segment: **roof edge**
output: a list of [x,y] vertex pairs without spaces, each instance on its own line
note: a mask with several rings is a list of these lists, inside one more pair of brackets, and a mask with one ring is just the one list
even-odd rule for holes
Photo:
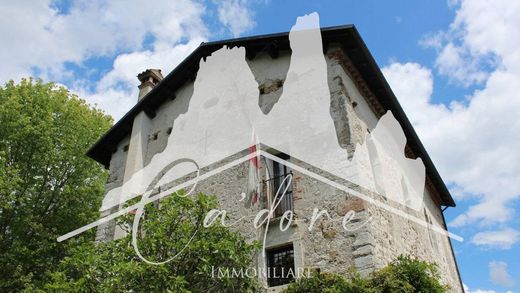
[[[225,45],[232,47],[237,46],[246,46],[246,54],[255,54],[255,50],[259,51],[272,50],[273,46],[266,47],[266,43],[276,45],[274,49],[277,50],[281,47],[288,46],[288,38],[289,32],[268,34],[208,42],[203,42],[167,75],[144,97],[138,102],[93,145],[86,153],[89,157],[99,162],[108,168],[110,163],[111,155],[115,150],[117,143],[131,132],[134,117],[139,113],[153,111],[168,97],[172,97],[177,89],[189,79],[194,79],[198,70],[200,59],[208,56]],[[433,183],[441,198],[441,205],[453,207],[456,205],[448,189],[407,117],[376,62],[355,26],[353,24],[321,28],[323,43],[344,42],[362,51],[360,55],[350,56],[356,68],[364,67],[364,70],[359,70],[363,78],[386,110],[391,110],[401,125],[407,138],[407,143],[415,154],[421,157],[425,165],[427,175]]]

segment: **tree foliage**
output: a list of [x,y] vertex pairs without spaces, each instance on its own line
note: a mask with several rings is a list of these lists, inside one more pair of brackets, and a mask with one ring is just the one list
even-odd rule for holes
[[[199,194],[195,197],[187,197],[172,195],[160,201],[160,208],[152,204],[147,205],[141,225],[138,246],[143,256],[148,260],[155,262],[167,260],[177,255],[173,260],[161,265],[147,264],[137,256],[132,246],[130,235],[118,240],[105,243],[88,243],[77,249],[74,255],[63,260],[56,272],[52,274],[53,281],[44,288],[46,292],[72,291],[77,292],[251,292],[256,290],[257,286],[254,279],[228,276],[219,279],[214,270],[218,267],[238,268],[248,268],[258,247],[258,243],[248,244],[238,232],[232,232],[227,228],[216,224],[208,228],[201,227],[207,211],[218,206],[215,197]],[[129,222],[133,216],[129,214],[122,222]]]
[[24,79],[18,85],[11,81],[0,89],[0,291],[18,291],[30,284],[36,285],[44,281],[45,272],[56,265],[81,238],[65,243],[56,243],[56,237],[88,223],[97,217],[99,204],[102,198],[106,174],[102,167],[84,155],[86,151],[110,126],[112,122],[111,118],[100,111],[93,108],[64,88],[51,83],[36,82],[31,79]]
[[439,275],[436,265],[414,258],[407,256],[399,256],[397,259],[383,268],[374,272],[369,276],[365,278],[354,272],[350,273],[348,277],[332,273],[325,273],[315,272],[311,277],[298,279],[297,281],[289,285],[287,289],[282,292],[287,293],[321,292],[332,293],[392,293],[396,292],[405,293],[442,293],[446,292],[447,287],[441,284]]

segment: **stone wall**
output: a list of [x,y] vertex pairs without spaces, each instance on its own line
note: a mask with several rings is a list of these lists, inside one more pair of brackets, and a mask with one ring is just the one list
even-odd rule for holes
[[[294,171],[293,183],[295,222],[285,234],[278,231],[275,221],[269,231],[266,248],[293,241],[296,267],[318,267],[323,270],[344,273],[352,266],[364,274],[385,265],[400,254],[412,254],[438,264],[444,281],[452,287],[454,292],[461,292],[459,280],[449,238],[368,203],[352,195],[298,172]],[[336,129],[339,144],[347,150],[350,159],[357,144],[363,143],[366,135],[376,126],[378,119],[384,112],[373,95],[363,83],[340,48],[330,45],[326,57],[329,87],[331,92],[331,113]],[[248,163],[245,162],[198,183],[195,191],[216,195],[221,208],[229,211],[230,221],[247,217],[234,228],[250,240],[262,240],[263,230],[254,230],[252,216],[266,205],[260,204],[252,209],[245,209],[239,199],[241,193],[246,191]],[[281,52],[275,60],[267,54],[260,53],[252,60],[247,61],[259,85],[259,107],[267,114],[277,102],[283,90],[283,85],[290,61],[290,52]],[[156,154],[164,150],[175,119],[187,111],[194,84],[189,82],[176,91],[176,98],[165,103],[158,108],[156,117],[150,121],[145,164]],[[129,143],[127,138],[119,143],[117,149],[112,155],[109,178],[105,187],[109,190],[122,184],[126,159],[125,148]],[[418,212],[407,210],[427,222],[440,227],[445,225],[439,205],[432,198],[433,191],[428,186],[424,208]],[[356,216],[350,226],[355,227],[371,218],[368,224],[352,232],[345,231],[340,224],[342,219],[349,210],[356,211]],[[113,239],[115,225],[113,221],[99,227],[97,237],[99,241]],[[314,208],[327,210],[331,218],[324,217],[315,223],[314,229],[308,230]],[[213,168],[247,154],[248,150],[209,167]],[[406,210],[406,207],[388,201],[393,207]],[[256,265],[263,266],[262,258],[258,257]],[[304,164],[291,159],[294,164]],[[358,187],[351,187],[363,193]],[[377,200],[387,201],[384,197]],[[305,168],[312,169],[312,165]]]

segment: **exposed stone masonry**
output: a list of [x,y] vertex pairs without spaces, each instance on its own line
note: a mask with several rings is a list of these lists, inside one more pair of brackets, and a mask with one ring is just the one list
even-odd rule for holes
[[[274,221],[268,232],[267,248],[293,243],[295,256],[295,268],[316,267],[324,271],[346,273],[352,266],[365,275],[376,269],[385,265],[400,254],[413,254],[438,264],[444,281],[451,286],[453,292],[461,292],[455,264],[448,238],[367,203],[359,198],[293,170],[293,191],[295,222],[284,234],[277,229],[278,222]],[[357,145],[363,143],[367,134],[373,129],[385,111],[339,46],[329,45],[326,55],[329,88],[331,93],[330,113],[335,125],[338,142],[348,153],[350,160]],[[265,206],[265,194],[253,209],[245,209],[242,202],[238,202],[241,193],[246,191],[248,167],[246,162],[200,182],[195,191],[216,195],[221,208],[228,210],[232,221],[244,216],[249,217]],[[281,51],[274,60],[268,53],[259,53],[252,59],[247,61],[259,86],[259,107],[267,114],[276,104],[281,95],[290,60],[290,52]],[[193,92],[193,83],[189,82],[177,90],[175,99],[167,101],[156,110],[156,116],[148,121],[146,130],[147,144],[143,157],[145,166],[156,153],[163,151],[176,118],[188,110],[190,98]],[[369,192],[348,182],[341,182],[355,190],[415,215],[441,227],[445,225],[439,205],[434,199],[437,195],[431,181],[427,179],[426,188],[425,209],[417,212]],[[123,149],[130,144],[129,137],[119,142],[117,149],[112,155],[109,178],[106,185],[107,190],[120,186],[124,180],[128,152]],[[233,227],[250,240],[261,240],[263,229],[254,230],[251,219]],[[116,228],[113,221],[99,227],[96,239],[100,241],[113,239]],[[290,162],[332,180],[342,181],[291,157]],[[323,217],[315,223],[314,229],[308,230],[314,208],[327,211],[331,218]],[[356,212],[354,219],[347,225],[350,229],[366,222],[362,227],[353,231],[347,231],[342,227],[341,220],[350,211]],[[247,154],[248,150],[244,151],[204,169],[203,173]],[[254,265],[265,266],[259,256]],[[415,158],[409,147],[406,153],[408,157]]]

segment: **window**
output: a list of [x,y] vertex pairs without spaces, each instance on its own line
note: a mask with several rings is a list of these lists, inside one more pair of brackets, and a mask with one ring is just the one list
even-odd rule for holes
[[[292,211],[293,209],[293,199],[292,178],[288,178],[288,176],[292,176],[292,173],[288,167],[275,161],[271,161],[269,173],[270,177],[267,181],[268,184],[270,184],[271,196],[271,202],[274,203],[278,201],[277,198],[281,197],[286,187],[287,190],[282,199],[275,210],[275,217],[279,217],[283,215],[284,212],[289,210]],[[281,155],[277,155],[280,159],[288,160],[290,156],[283,154],[279,154]],[[280,190],[279,194],[276,193]]]
[[294,279],[295,272],[294,263],[294,252],[293,245],[292,244],[279,248],[271,249],[266,251],[267,260],[268,278],[267,280],[269,287],[277,286],[286,284],[290,282]]

